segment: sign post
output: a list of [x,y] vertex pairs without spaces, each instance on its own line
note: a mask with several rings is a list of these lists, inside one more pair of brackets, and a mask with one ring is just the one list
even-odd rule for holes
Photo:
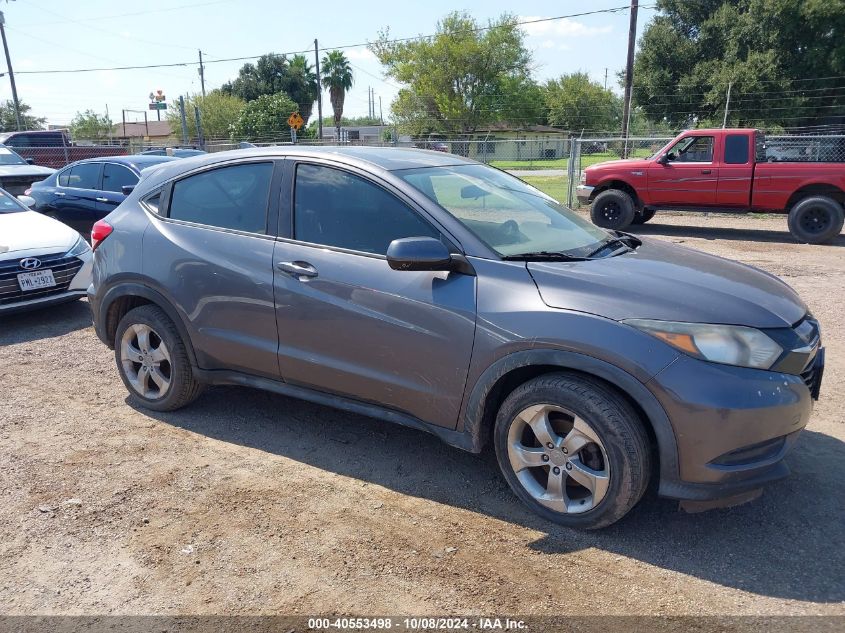
[[160,89],[155,92],[150,92],[149,97],[150,101],[149,106],[149,110],[155,110],[157,113],[157,120],[161,121],[161,111],[167,109],[166,98],[161,89]]
[[296,144],[297,140],[297,131],[301,128],[304,123],[302,116],[298,112],[294,112],[288,117],[287,122],[291,131],[291,135],[292,143]]

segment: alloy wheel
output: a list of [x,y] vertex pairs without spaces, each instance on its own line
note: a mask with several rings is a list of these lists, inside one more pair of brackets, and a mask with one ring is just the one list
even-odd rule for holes
[[599,437],[587,422],[570,411],[556,405],[540,404],[527,407],[518,414],[509,427],[507,448],[510,465],[523,488],[540,504],[560,513],[582,513],[594,508],[606,497],[611,475],[607,452]]
[[166,396],[172,381],[172,369],[170,352],[159,334],[146,324],[133,324],[126,329],[122,337],[120,347],[120,357],[123,370],[132,388],[141,396],[150,400],[160,399]]

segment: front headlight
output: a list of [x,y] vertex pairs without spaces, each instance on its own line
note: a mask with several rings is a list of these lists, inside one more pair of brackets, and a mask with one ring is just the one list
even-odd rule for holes
[[760,369],[770,369],[783,352],[783,348],[763,332],[754,328],[739,326],[673,322],[656,320],[632,319],[623,322],[658,338],[685,353],[700,359],[718,363]]
[[580,184],[586,184],[586,179],[587,179],[586,175],[586,171],[582,171],[580,177]]
[[80,236],[77,241],[74,245],[66,254],[67,257],[77,257],[85,253],[90,250],[88,243]]

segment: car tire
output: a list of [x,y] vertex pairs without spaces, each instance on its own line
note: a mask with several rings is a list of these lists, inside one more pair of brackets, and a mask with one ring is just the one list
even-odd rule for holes
[[615,189],[608,189],[598,194],[593,201],[591,207],[591,219],[594,224],[603,228],[614,230],[624,230],[634,221],[635,215],[634,202],[630,195],[623,191]]
[[636,212],[631,224],[635,225],[641,225],[646,223],[652,219],[656,213],[655,210],[644,210]]
[[816,244],[829,241],[839,235],[845,222],[845,213],[841,204],[828,196],[812,196],[801,200],[793,206],[788,215],[788,225],[790,232],[797,241],[804,243]]
[[132,399],[145,408],[157,411],[172,411],[185,406],[195,400],[203,390],[204,385],[195,379],[186,347],[175,325],[162,309],[157,306],[148,304],[130,310],[120,321],[116,329],[114,345],[116,363],[121,377]]
[[519,499],[541,517],[564,526],[586,529],[604,528],[621,519],[640,499],[646,490],[651,472],[651,456],[649,439],[643,422],[630,404],[621,396],[599,381],[578,374],[554,373],[540,376],[516,388],[501,404],[494,427],[494,445],[498,463],[505,479]]

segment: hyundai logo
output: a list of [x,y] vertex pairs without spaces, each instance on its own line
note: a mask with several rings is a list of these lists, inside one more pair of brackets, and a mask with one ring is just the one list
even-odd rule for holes
[[20,260],[19,264],[22,269],[29,270],[33,270],[38,269],[41,265],[41,261],[36,258],[31,257]]

